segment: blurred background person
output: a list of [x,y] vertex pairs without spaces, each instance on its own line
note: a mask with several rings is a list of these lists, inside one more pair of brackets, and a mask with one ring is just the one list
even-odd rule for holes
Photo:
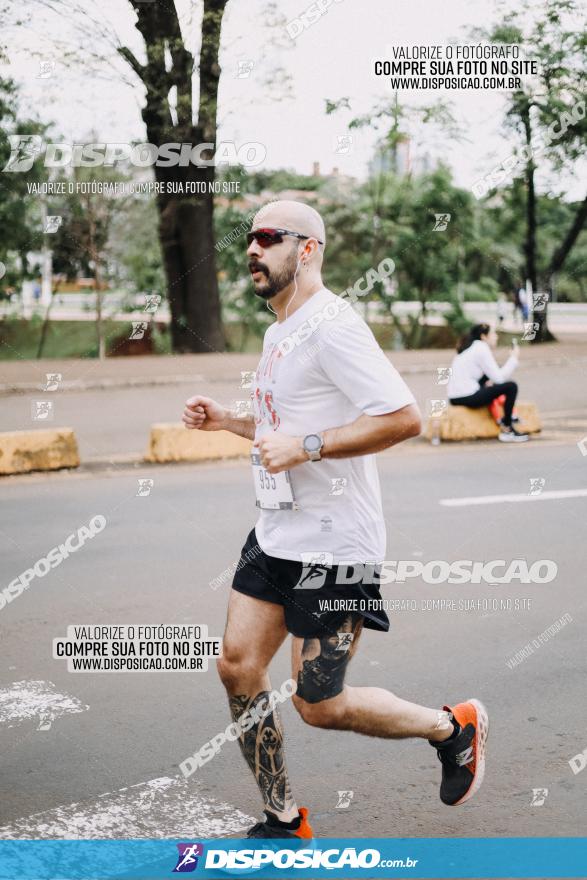
[[529,314],[529,309],[528,304],[529,300],[527,291],[525,286],[521,285],[518,291],[518,299],[522,316],[522,320],[523,322],[527,321]]
[[509,379],[518,365],[519,359],[516,339],[513,343],[513,350],[503,367],[499,367],[492,352],[497,340],[497,334],[489,324],[482,323],[473,326],[460,340],[451,367],[452,371],[447,388],[448,397],[451,404],[464,406],[475,409],[489,406],[497,397],[504,396],[504,413],[500,423],[499,440],[503,442],[523,442],[529,439],[528,435],[517,431],[512,424],[513,409],[518,391],[518,385]]
[[507,296],[503,293],[499,293],[496,308],[497,322],[499,329],[503,326],[505,321],[507,309]]

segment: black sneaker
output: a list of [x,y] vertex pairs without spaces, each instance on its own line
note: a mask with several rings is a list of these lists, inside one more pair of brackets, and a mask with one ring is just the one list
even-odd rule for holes
[[474,698],[460,704],[451,709],[446,706],[442,708],[452,714],[453,722],[459,725],[457,736],[441,742],[428,742],[436,748],[438,757],[442,765],[442,779],[440,789],[440,798],[444,804],[454,806],[464,803],[476,793],[483,781],[485,768],[485,747],[489,727],[488,714],[482,703]]
[[524,442],[530,439],[528,434],[518,432],[513,426],[505,426],[502,424],[498,438],[502,442]]
[[266,821],[259,822],[247,831],[246,838],[268,838],[287,839],[291,838],[304,839],[311,839],[313,836],[313,832],[307,818],[308,814],[308,809],[302,806],[299,810],[300,822],[298,828],[291,830],[279,824],[275,816],[265,810]]
[[[258,822],[247,831],[246,838],[251,839],[263,839],[272,841],[266,844],[257,845],[256,849],[276,851],[280,850],[283,846],[279,841],[286,840],[296,840],[297,844],[287,843],[288,849],[314,849],[313,831],[307,819],[308,809],[302,806],[299,810],[299,823],[297,828],[290,829],[279,824],[278,818],[269,811],[265,811],[265,821]],[[239,875],[244,876],[258,873],[266,869],[266,865],[261,865],[257,867],[223,867],[218,869],[223,873],[233,876]]]

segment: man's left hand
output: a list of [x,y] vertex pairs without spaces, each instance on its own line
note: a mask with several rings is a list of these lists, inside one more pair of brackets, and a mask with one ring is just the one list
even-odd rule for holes
[[269,473],[274,474],[284,471],[309,460],[307,454],[304,450],[302,438],[290,436],[275,432],[260,439],[257,445],[262,465]]

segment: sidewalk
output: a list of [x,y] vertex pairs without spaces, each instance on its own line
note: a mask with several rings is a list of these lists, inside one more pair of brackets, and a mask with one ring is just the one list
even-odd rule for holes
[[[240,372],[255,370],[260,357],[257,353],[212,353],[108,358],[103,361],[88,359],[0,361],[0,395],[24,392],[40,392],[45,386],[47,373],[61,373],[60,391],[71,391],[142,387],[183,384],[192,382],[240,384]],[[523,368],[557,366],[587,361],[587,335],[579,337],[574,333],[562,337],[560,342],[538,346],[525,345],[522,349]],[[386,352],[402,375],[414,375],[424,373],[436,374],[437,367],[449,365],[454,353],[451,349],[424,349],[426,350]],[[502,348],[497,353],[498,361],[507,358],[508,349]]]
[[[131,357],[104,360],[82,360],[0,362],[0,431],[34,430],[46,427],[72,427],[78,439],[82,462],[139,461],[146,450],[151,424],[159,422],[180,422],[185,399],[197,393],[209,395],[228,407],[248,398],[249,390],[241,387],[241,372],[255,370],[258,354],[222,354]],[[587,434],[585,395],[587,364],[587,340],[581,343],[574,340],[543,346],[527,346],[522,349],[520,366],[515,375],[520,387],[520,399],[537,403],[541,414],[556,429],[572,423],[578,433],[577,440]],[[446,387],[437,383],[437,368],[449,366],[454,353],[447,349],[387,353],[411,388],[423,413],[427,413],[429,399],[446,397]],[[51,422],[32,420],[31,402],[50,399],[55,404]],[[61,373],[60,391],[45,391],[46,373]],[[502,348],[497,354],[498,362],[503,363],[508,351]]]

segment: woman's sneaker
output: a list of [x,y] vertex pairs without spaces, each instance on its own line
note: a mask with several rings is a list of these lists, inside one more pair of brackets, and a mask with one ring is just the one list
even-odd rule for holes
[[474,698],[453,707],[443,706],[444,710],[451,713],[456,730],[449,739],[441,742],[428,741],[436,748],[438,757],[442,765],[442,779],[440,789],[440,797],[443,803],[453,806],[464,803],[476,793],[483,780],[485,768],[485,750],[489,727],[488,714],[482,703]]
[[502,442],[524,442],[530,439],[528,434],[518,432],[513,426],[505,426],[502,424],[500,428],[500,432],[497,438]]

